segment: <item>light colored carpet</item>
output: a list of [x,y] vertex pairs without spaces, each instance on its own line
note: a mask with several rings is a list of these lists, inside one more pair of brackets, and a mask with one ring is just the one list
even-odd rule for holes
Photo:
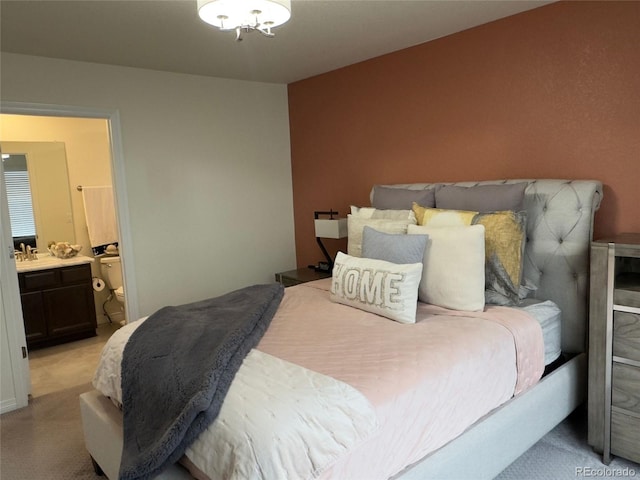
[[29,352],[29,365],[32,387],[31,393],[33,398],[59,391],[91,381],[100,357],[100,353],[104,345],[113,332],[119,328],[119,324],[100,324],[97,329],[97,336],[81,340]]
[[602,458],[587,443],[587,416],[585,407],[581,406],[559,425],[544,437],[500,474],[495,480],[535,480],[542,479],[565,480],[574,480],[582,478],[613,479],[640,479],[640,465],[622,458],[614,457],[610,465],[606,466],[601,462]]
[[0,416],[0,479],[5,480],[94,480],[99,477],[95,475],[89,455],[84,446],[80,416],[80,409],[78,397],[81,393],[92,389],[90,382],[61,391],[51,393],[32,399],[27,407]]
[[96,479],[88,453],[84,446],[80,417],[79,395],[93,388],[90,383],[97,365],[103,345],[119,325],[115,324],[100,324],[97,330],[97,336],[90,338],[29,352],[29,365],[32,387],[28,407],[0,416],[0,480],[51,480]]

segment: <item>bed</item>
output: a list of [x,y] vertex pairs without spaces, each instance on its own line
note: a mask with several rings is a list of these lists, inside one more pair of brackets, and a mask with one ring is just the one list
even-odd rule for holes
[[[261,398],[258,404],[277,404],[275,396],[263,395],[268,387],[263,378],[274,379],[279,393],[290,390],[294,396],[311,384],[314,403],[296,399],[295,405],[306,405],[315,417],[304,422],[318,426],[312,438],[304,431],[306,453],[291,453],[273,445],[287,444],[286,438],[271,439],[260,460],[264,478],[280,478],[283,471],[291,478],[474,478],[493,478],[576,408],[585,399],[588,262],[594,215],[602,199],[602,186],[598,181],[513,179],[496,181],[376,186],[372,191],[372,205],[386,197],[441,193],[445,210],[472,210],[457,202],[460,191],[474,202],[489,202],[482,211],[493,211],[494,187],[522,188],[521,211],[526,211],[517,306],[483,303],[481,308],[463,306],[464,311],[417,301],[412,326],[404,325],[404,311],[395,321],[350,305],[351,298],[340,298],[335,267],[334,278],[288,288],[272,322],[256,348],[247,356],[211,429],[213,438],[229,423],[227,430],[239,431],[257,424],[279,436],[278,425],[286,423],[291,406],[285,402],[280,411],[274,406],[267,416],[258,411],[238,414],[239,406],[227,398]],[[81,395],[80,402],[86,445],[96,467],[112,479],[118,478],[123,445],[122,416],[118,404],[117,374],[109,387],[97,381],[98,389]],[[201,443],[200,437],[181,462],[162,471],[158,478],[261,478],[228,463],[234,455],[259,458],[259,446],[245,454],[226,437],[217,443]],[[343,418],[323,426],[325,412],[344,412]],[[368,262],[357,255],[346,255],[335,263],[341,269],[347,261]],[[424,277],[412,270],[402,277],[423,283]],[[414,228],[414,241],[425,231],[437,236],[428,226]],[[124,331],[120,341],[122,350],[132,332]],[[477,236],[479,227],[466,225],[463,230]],[[250,376],[245,364],[255,364],[256,376]],[[299,456],[307,458],[307,463],[290,460]],[[293,435],[288,442],[295,445],[300,437]],[[141,322],[134,322],[127,330],[135,330]],[[219,452],[214,461],[207,452]],[[229,447],[234,454],[219,454]],[[272,416],[273,423],[259,423]],[[456,286],[467,281],[457,277]],[[438,209],[435,202],[426,207]],[[426,212],[412,209],[414,215]],[[492,227],[486,222],[482,231]]]

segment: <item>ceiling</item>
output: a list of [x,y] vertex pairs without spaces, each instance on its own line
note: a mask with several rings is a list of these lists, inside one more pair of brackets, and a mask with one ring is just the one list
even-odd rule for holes
[[246,34],[243,41],[235,42],[235,33],[221,32],[201,21],[196,13],[196,0],[0,0],[0,50],[6,52],[236,79],[280,83],[289,83],[444,36],[550,3],[550,1],[506,0],[487,1],[483,0],[292,0],[292,16],[289,22],[274,30],[276,38],[267,38],[257,33]]

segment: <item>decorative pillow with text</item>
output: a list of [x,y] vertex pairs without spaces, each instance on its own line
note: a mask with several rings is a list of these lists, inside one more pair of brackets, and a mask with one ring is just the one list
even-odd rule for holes
[[334,264],[332,276],[330,299],[334,302],[364,310],[402,323],[415,323],[418,297],[418,289],[421,279],[423,267],[422,263],[409,264],[396,264],[380,260],[354,257],[338,251]]

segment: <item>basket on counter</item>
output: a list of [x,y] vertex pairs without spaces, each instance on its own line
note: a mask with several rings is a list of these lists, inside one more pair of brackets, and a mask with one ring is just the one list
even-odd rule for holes
[[82,249],[82,245],[73,245],[68,242],[53,242],[49,245],[48,250],[52,256],[63,259],[75,257]]

